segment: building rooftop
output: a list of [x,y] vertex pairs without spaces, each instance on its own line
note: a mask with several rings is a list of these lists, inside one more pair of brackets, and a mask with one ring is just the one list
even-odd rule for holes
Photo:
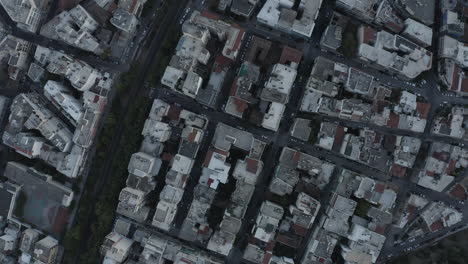
[[1,182],[0,185],[0,219],[1,217],[3,221],[4,220],[11,218],[11,217],[15,203],[15,201],[19,191],[19,186],[13,183],[9,182]]
[[172,225],[172,223],[177,212],[177,208],[178,208],[177,204],[175,204],[169,203],[165,201],[160,201],[157,205],[155,213],[153,217],[152,224],[154,226],[163,230],[168,231],[169,231]]
[[403,35],[425,47],[431,46],[432,42],[432,28],[429,27],[414,20],[410,18],[409,18],[405,20],[405,28],[403,32],[402,33]]
[[244,181],[249,184],[255,185],[259,176],[263,169],[263,163],[262,161],[250,158],[245,158],[244,160],[238,159],[236,165],[232,174],[235,179]]
[[184,190],[179,188],[168,185],[165,185],[163,189],[160,194],[160,199],[161,201],[165,201],[172,204],[177,204],[181,201],[184,191]]
[[324,263],[331,264],[331,257],[335,248],[338,243],[338,237],[322,228],[318,227],[314,229],[314,230],[311,236],[313,238],[309,242],[307,246],[307,251],[303,259],[303,263],[314,264]]
[[128,169],[129,173],[133,174],[139,177],[149,177],[156,176],[158,173],[162,163],[160,159],[154,157],[147,154],[140,152],[132,154],[130,161],[128,165]]
[[248,132],[232,127],[222,123],[218,123],[212,142],[213,146],[217,148],[225,151],[229,151],[232,145],[233,146],[240,149],[246,151],[250,151],[252,144],[254,138],[252,134]]
[[225,214],[221,223],[220,224],[220,229],[226,232],[232,233],[233,234],[237,234],[239,231],[241,227],[242,221],[241,219],[230,216]]
[[20,3],[13,1],[6,0],[2,0],[0,3],[12,20],[17,23],[18,26],[31,32],[35,33],[39,27],[43,12],[46,12],[49,1],[23,1]]
[[353,224],[351,228],[350,232],[348,236],[349,241],[346,246],[341,247],[343,248],[342,255],[345,261],[359,261],[359,263],[374,263],[376,262],[385,241],[386,237],[357,224]]
[[375,22],[380,25],[382,25],[393,32],[398,33],[402,31],[404,27],[404,23],[399,13],[395,11],[393,7],[391,2],[387,0],[384,0],[379,3],[375,17]]
[[204,26],[209,29],[211,33],[220,36],[224,36],[219,40],[226,41],[222,51],[222,55],[232,60],[236,58],[239,52],[241,42],[245,34],[245,30],[241,28],[234,24],[230,24],[223,21],[219,19],[214,15],[210,13],[206,12],[201,13],[195,10],[190,18],[190,22]]
[[183,156],[179,154],[176,154],[172,162],[172,165],[171,170],[173,170],[179,173],[187,175],[188,174],[189,174],[194,164],[194,160],[190,158]]
[[300,139],[304,141],[308,141],[311,133],[312,131],[311,125],[311,121],[306,119],[299,118],[295,118],[294,124],[292,128],[291,135],[296,138]]
[[33,224],[48,232],[59,235],[64,227],[63,225],[66,221],[66,207],[70,206],[74,196],[73,191],[57,182],[54,181],[50,175],[40,173],[32,168],[27,167],[21,164],[14,162],[8,162],[4,174],[9,180],[21,186],[21,191],[25,197],[25,201],[22,213],[22,219],[28,223]]
[[336,4],[337,4],[338,7],[342,8],[351,13],[358,18],[368,22],[373,21],[376,15],[377,10],[373,9],[375,4],[376,6],[377,0],[363,0],[359,1],[351,0],[338,0]]
[[234,245],[235,238],[236,238],[235,234],[230,233],[223,230],[217,230],[210,239],[208,243],[207,248],[208,249],[223,255],[228,256],[230,252]]
[[226,113],[230,114],[239,118],[242,118],[244,113],[248,108],[248,101],[242,99],[238,97],[233,96],[229,96],[228,101],[224,110]]
[[38,241],[35,245],[35,246],[33,254],[34,259],[40,262],[46,263],[48,262],[55,263],[58,253],[59,242],[55,239],[50,236],[46,236],[46,237]]
[[172,129],[170,125],[166,123],[149,119],[148,118],[145,122],[144,127],[142,131],[142,135],[146,137],[151,137],[156,140],[162,142],[163,142],[167,141],[172,133]]
[[232,4],[231,5],[230,10],[232,13],[246,17],[250,17],[252,14],[256,6],[259,1],[257,0],[232,0]]
[[269,106],[268,110],[265,114],[262,121],[262,127],[263,127],[270,130],[277,131],[281,122],[286,106],[284,104],[276,102],[271,102]]
[[41,29],[40,34],[44,36],[63,41],[69,44],[85,50],[99,54],[100,54],[104,51],[96,37],[91,34],[98,28],[99,24],[83,6],[78,5],[68,11],[63,11],[45,24]]
[[246,61],[250,62],[251,63],[264,62],[268,55],[272,45],[272,42],[268,40],[258,37],[254,35],[251,42],[252,42],[251,46],[248,51],[246,57]]
[[445,32],[449,35],[455,38],[461,38],[464,36],[465,30],[465,24],[457,13],[450,10],[444,10],[442,11],[441,20],[441,25],[440,30],[441,32]]
[[273,178],[269,186],[269,190],[274,193],[281,196],[287,194],[291,194],[295,186],[299,180],[299,172],[293,169],[285,167],[280,164],[276,167]]
[[434,23],[435,11],[436,1],[432,0],[422,0],[418,1],[406,0],[398,0],[394,2],[398,8],[404,11],[411,16],[429,26]]
[[68,127],[49,110],[41,99],[38,94],[32,93],[28,94],[20,94],[15,97],[11,106],[11,111],[9,119],[9,123],[6,129],[10,134],[14,135],[20,132],[25,128],[30,129],[36,129],[53,145],[63,152],[68,152],[72,146],[72,138],[73,136]]
[[[373,63],[380,68],[397,74],[408,79],[413,79],[423,72],[429,70],[432,65],[432,54],[431,52],[399,35],[394,35],[385,31],[380,31],[376,33],[374,29],[369,26],[361,26],[358,30],[358,38],[360,44],[358,50],[358,57],[366,62]],[[376,38],[369,38],[369,35],[374,36],[375,33]],[[375,32],[369,34],[367,32]]]
[[236,181],[236,189],[232,194],[230,200],[230,204],[226,210],[225,215],[229,215],[238,219],[242,219],[247,209],[249,203],[254,192],[255,187],[253,185],[245,183],[244,181]]
[[[341,47],[342,43],[342,36],[344,29],[344,27],[340,25],[335,25],[331,24],[327,26],[327,27],[321,38],[320,43],[322,46],[332,50],[336,50]],[[337,17],[336,16],[336,13],[334,13],[333,18]]]
[[44,94],[52,103],[60,108],[65,113],[67,117],[71,117],[72,121],[78,122],[82,115],[84,111],[83,104],[76,99],[71,93],[70,89],[60,83],[50,80],[44,85]]
[[272,202],[268,201],[264,201],[261,206],[260,211],[256,219],[256,224],[252,232],[254,237],[266,243],[270,242],[274,237],[276,233],[276,230],[282,218],[284,213],[284,209],[280,206]]
[[231,169],[231,165],[226,162],[227,156],[221,153],[216,152],[211,149],[207,154],[202,172],[202,175],[200,181],[204,183],[208,186],[213,189],[217,189],[219,183],[223,183],[223,184],[227,183],[230,169]]
[[264,251],[257,246],[249,243],[244,251],[243,258],[254,263],[262,263],[263,259],[264,259],[265,251]]
[[111,232],[111,233],[107,235],[101,247],[100,251],[105,257],[104,262],[102,263],[115,262],[120,263],[124,261],[127,257],[134,242],[134,241],[130,239],[115,232]]
[[138,20],[136,16],[122,9],[118,8],[119,9],[116,9],[111,19],[110,18],[110,23],[120,29],[128,33],[135,31],[136,27],[138,24]]
[[272,70],[269,78],[262,91],[261,95],[261,99],[272,102],[276,102],[284,104],[287,103],[292,87],[297,75],[297,71],[289,66],[281,64],[275,64]]
[[346,198],[335,193],[331,198],[329,207],[326,209],[326,213],[327,217],[323,225],[323,228],[333,233],[337,234],[341,236],[345,236],[348,234],[349,226],[348,220],[354,213],[355,208],[356,210],[357,203],[353,200]]
[[[323,1],[306,0],[302,0],[297,11],[293,9],[294,2],[292,1],[268,0],[263,6],[257,16],[258,21],[269,26],[270,27],[301,36],[310,38],[312,34],[315,24],[315,20],[318,16],[318,12]],[[297,16],[298,11],[302,12],[302,16]]]
[[44,75],[45,69],[43,68],[39,65],[33,62],[34,63],[31,63],[27,74],[31,79],[31,80],[35,82],[39,82],[42,78]]
[[371,92],[371,88],[373,88],[374,82],[374,77],[368,74],[358,70],[354,68],[349,68],[348,78],[346,82],[345,89],[354,93],[357,93],[365,95],[369,94]]

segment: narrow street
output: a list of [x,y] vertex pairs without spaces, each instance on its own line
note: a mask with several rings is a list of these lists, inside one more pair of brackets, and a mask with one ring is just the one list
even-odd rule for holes
[[[211,252],[211,254],[224,259],[229,264],[238,264],[244,262],[242,248],[251,235],[250,228],[258,213],[267,191],[281,152],[283,148],[289,147],[334,164],[339,169],[348,169],[374,179],[386,182],[397,187],[400,192],[400,201],[409,193],[423,195],[431,201],[437,201],[452,207],[458,207],[463,215],[462,221],[448,228],[417,237],[414,241],[395,244],[397,236],[404,231],[394,227],[389,228],[387,240],[379,258],[380,264],[417,247],[424,246],[468,227],[468,207],[446,193],[424,188],[407,179],[391,177],[390,173],[347,158],[343,155],[291,137],[290,131],[296,117],[322,122],[331,122],[352,128],[372,130],[382,134],[415,137],[427,145],[438,142],[463,146],[468,144],[468,140],[432,134],[432,129],[439,110],[448,105],[468,105],[468,98],[450,96],[438,89],[435,68],[422,74],[422,79],[426,82],[414,82],[402,80],[371,67],[356,59],[346,59],[339,55],[320,48],[320,39],[331,18],[333,8],[328,1],[322,8],[317,19],[311,39],[296,39],[275,30],[271,30],[262,26],[254,19],[239,23],[246,31],[239,53],[248,51],[245,40],[253,35],[296,48],[304,53],[300,67],[306,65],[308,70],[314,63],[316,58],[320,56],[360,70],[373,76],[375,80],[394,90],[407,90],[422,97],[431,105],[424,130],[420,132],[381,126],[368,122],[350,120],[314,113],[300,112],[301,101],[308,78],[308,74],[303,74],[295,81],[278,130],[272,131],[225,113],[221,107],[226,101],[229,95],[229,89],[242,62],[239,56],[232,64],[218,99],[218,104],[215,109],[211,109],[186,96],[158,85],[151,93],[150,99],[160,99],[170,104],[177,104],[190,111],[206,116],[209,121],[203,144],[198,152],[194,167],[190,174],[180,206],[173,222],[172,229],[168,232],[163,232],[151,226],[149,222],[141,224],[120,215],[116,217],[130,222],[139,228],[158,234],[164,234],[178,241],[179,232],[193,198],[193,190],[198,183],[202,170],[202,164],[212,140],[217,124],[222,123],[252,133],[254,137],[269,144],[263,155],[264,168],[257,181],[254,193],[246,212],[232,250],[227,258]],[[106,151],[108,153],[98,173],[99,177],[95,186],[84,193],[96,200],[111,181],[115,171],[115,160],[124,142],[125,120],[132,118],[129,113],[135,98],[150,96],[150,88],[146,82],[150,76],[155,57],[162,51],[164,41],[171,34],[170,30],[174,24],[180,25],[185,10],[199,10],[204,8],[202,0],[178,0],[176,4],[166,0],[155,0],[154,5],[168,4],[168,8],[158,28],[150,28],[155,23],[151,19],[143,21],[142,26],[149,29],[149,34],[138,32],[135,41],[141,48],[126,54],[127,58],[121,58],[121,64],[117,61],[104,61],[97,55],[87,52],[58,40],[54,40],[19,28],[10,18],[4,9],[0,5],[0,20],[4,22],[12,35],[35,44],[51,48],[74,56],[96,68],[108,70],[116,75],[130,70],[131,63],[137,67],[136,76],[120,101],[120,116]],[[336,169],[329,183],[322,191],[320,215],[324,212],[339,176]],[[85,238],[97,223],[94,214],[97,205],[93,204],[84,224],[86,226],[80,234]],[[297,250],[295,261],[299,263],[306,252],[308,240],[314,227],[318,225],[319,215],[312,228],[308,230],[307,236]],[[51,10],[47,15],[47,20],[55,16],[60,0],[51,0]],[[89,245],[82,242],[73,263],[80,263],[80,257]],[[19,91],[5,89],[0,90],[0,94],[13,95]],[[39,91],[40,87],[31,84],[31,90]],[[197,245],[192,245],[203,251],[207,250]],[[227,20],[233,19],[224,15],[219,15]],[[463,177],[468,173],[466,168]],[[58,116],[64,117],[60,112]]]

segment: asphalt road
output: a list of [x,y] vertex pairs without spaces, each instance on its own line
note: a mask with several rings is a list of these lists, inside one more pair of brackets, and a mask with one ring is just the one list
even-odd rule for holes
[[89,64],[94,67],[102,69],[103,68],[116,72],[122,72],[128,70],[128,65],[104,61],[94,54],[83,50],[65,43],[63,41],[55,40],[45,37],[41,35],[30,32],[17,27],[16,23],[10,18],[8,14],[2,6],[0,6],[0,21],[2,21],[7,28],[8,32],[12,35],[16,37],[32,43],[38,45],[51,48],[57,50],[62,51],[67,54],[72,55]]
[[[427,73],[427,82],[423,85],[416,85],[382,73],[357,61],[350,61],[331,53],[318,49],[321,34],[328,23],[330,8],[326,6],[322,11],[309,45],[305,45],[304,60],[305,64],[313,64],[314,59],[318,56],[323,56],[356,68],[375,76],[379,81],[387,84],[392,88],[404,88],[419,94],[434,106],[429,113],[428,125],[425,131],[421,133],[398,129],[383,127],[368,123],[365,124],[336,118],[313,115],[298,112],[301,95],[301,91],[293,91],[278,132],[273,132],[221,112],[208,110],[193,100],[171,91],[163,89],[156,89],[156,97],[171,103],[177,103],[192,111],[206,115],[213,122],[221,122],[251,132],[256,137],[273,145],[264,155],[265,165],[251,203],[246,214],[234,248],[228,258],[228,263],[239,263],[242,258],[242,252],[240,246],[249,236],[249,222],[255,218],[264,195],[278,156],[283,147],[288,146],[302,151],[313,156],[330,161],[339,167],[349,169],[366,175],[370,175],[379,180],[386,181],[391,178],[388,174],[358,162],[347,159],[339,154],[309,144],[289,137],[288,132],[291,126],[293,116],[306,117],[310,119],[320,119],[339,123],[351,127],[368,128],[383,133],[418,137],[425,141],[440,141],[453,144],[466,142],[461,140],[429,134],[436,108],[443,102],[460,104],[466,102],[461,98],[443,95],[436,87],[432,72]],[[254,20],[240,24],[247,29],[247,36],[253,34],[294,47],[300,47],[304,44],[300,44],[289,38],[285,38],[278,32],[257,25]],[[452,204],[459,203],[445,194],[426,189],[406,181],[392,180],[401,190],[425,193],[429,197]],[[304,242],[298,250],[297,260],[301,259],[304,253],[306,244]],[[307,78],[304,78],[303,83],[298,83],[295,87],[303,87]],[[399,251],[396,249],[391,252]]]
[[[169,32],[170,25],[174,24],[181,15],[184,8],[188,0],[182,0],[180,5],[170,5],[166,15],[153,39],[151,40],[149,48],[146,52],[142,52],[140,56],[136,61],[140,63],[140,70],[137,75],[126,98],[122,98],[121,103],[121,112],[124,116],[119,116],[120,120],[125,120],[130,106],[135,101],[131,100],[139,95],[147,96],[149,92],[147,86],[143,85],[149,73],[155,56],[160,49],[165,38]],[[112,137],[112,143],[109,147],[108,153],[110,153],[106,158],[98,181],[90,195],[94,197],[98,197],[106,184],[112,178],[113,172],[113,161],[118,149],[121,145],[122,136],[124,129],[124,122],[119,122]],[[88,217],[88,226],[91,226],[93,221],[94,221],[92,212]],[[163,0],[158,0],[157,3],[158,4]],[[84,244],[81,250],[83,250],[85,245]],[[87,229],[85,232],[89,232]]]
[[[205,144],[201,149],[205,152],[211,140],[214,124],[221,122],[251,132],[256,137],[273,145],[264,154],[265,165],[242,225],[238,241],[227,262],[236,264],[242,261],[242,253],[239,246],[249,237],[248,223],[255,218],[264,195],[278,156],[283,147],[288,146],[302,151],[313,156],[330,161],[340,167],[352,170],[384,181],[389,180],[388,174],[358,162],[347,159],[339,154],[290,138],[288,133],[291,127],[293,116],[300,116],[337,122],[350,127],[366,127],[383,133],[414,136],[427,141],[441,141],[449,143],[465,143],[465,141],[444,137],[431,135],[430,131],[437,108],[444,102],[451,104],[467,104],[466,99],[445,95],[438,90],[434,72],[430,71],[422,75],[427,83],[415,85],[384,73],[365,65],[360,61],[348,60],[329,52],[321,50],[318,46],[321,34],[330,20],[331,7],[325,4],[321,10],[311,39],[307,41],[297,42],[291,38],[285,37],[280,33],[258,25],[254,19],[240,24],[247,29],[247,36],[253,34],[286,44],[292,47],[302,48],[304,52],[303,64],[313,64],[314,59],[319,55],[359,69],[372,75],[379,81],[388,85],[393,88],[403,88],[421,94],[432,106],[428,120],[428,126],[423,133],[418,133],[327,117],[311,116],[298,112],[302,92],[299,87],[303,87],[306,78],[299,84],[293,90],[280,127],[277,132],[267,130],[219,111],[211,111],[189,98],[165,89],[155,89],[155,97],[170,103],[178,103],[188,110],[208,116],[210,125]],[[138,59],[142,66],[133,85],[128,98],[147,93],[144,83],[154,56],[158,51],[171,25],[179,21],[187,4],[194,8],[201,9],[201,0],[194,1],[182,0],[176,5],[171,5],[160,29],[152,40],[148,52],[140,55]],[[10,28],[11,34],[36,44],[53,48],[75,56],[95,67],[109,69],[116,72],[122,72],[128,70],[128,64],[118,64],[103,61],[97,56],[56,40],[52,40],[40,35],[18,29],[13,21],[6,14],[4,9],[0,7],[0,17]],[[468,207],[462,206],[463,221],[451,228],[449,232],[445,230],[429,234],[412,242],[399,245],[389,245],[382,251],[381,260],[385,260],[423,243],[439,238],[457,228],[464,228],[468,222]],[[392,179],[392,183],[406,192],[412,192],[425,195],[431,200],[438,200],[448,205],[461,207],[460,203],[446,194],[426,189],[408,181],[399,179]],[[110,180],[112,172],[112,162],[117,149],[122,138],[123,128],[121,122],[114,133],[112,145],[109,150],[101,178],[93,191],[93,195],[97,196],[104,185]],[[188,204],[191,200],[191,189],[197,182],[201,167],[192,172],[193,177],[186,189],[182,204]],[[176,215],[175,227],[177,231],[184,217],[184,213]],[[297,259],[301,259],[305,249],[305,242],[298,250]],[[126,113],[132,100],[125,100],[122,113]],[[233,68],[237,67],[241,63],[237,60]],[[201,163],[201,158],[197,157],[197,164]],[[320,200],[326,201],[327,195]],[[203,157],[202,150],[198,155]]]

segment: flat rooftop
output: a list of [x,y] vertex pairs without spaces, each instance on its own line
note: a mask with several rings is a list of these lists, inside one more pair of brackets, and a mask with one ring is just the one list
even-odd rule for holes
[[0,183],[0,215],[3,219],[7,219],[10,209],[14,194],[9,190],[13,187],[10,183],[6,182],[3,182],[5,183]]
[[232,127],[222,123],[218,123],[214,136],[213,140],[213,144],[215,147],[228,152],[232,145],[233,146],[246,151],[250,151],[254,137],[251,133]]
[[23,211],[16,217],[20,217],[26,222],[32,224],[45,231],[56,235],[60,235],[64,228],[67,220],[67,209],[63,204],[66,197],[73,196],[73,192],[69,189],[56,182],[50,180],[48,175],[39,173],[33,169],[14,162],[9,162],[6,167],[5,172],[5,177],[21,186],[21,191],[24,201]]
[[434,22],[435,12],[435,8],[436,0],[397,0],[395,4],[399,4],[401,8],[405,10],[409,13],[415,18],[427,25],[432,25]]

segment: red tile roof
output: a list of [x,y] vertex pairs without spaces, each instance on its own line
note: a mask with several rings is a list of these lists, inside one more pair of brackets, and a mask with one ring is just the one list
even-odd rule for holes
[[372,143],[379,143],[381,141],[382,135],[383,134],[377,133],[374,134],[374,139]]
[[213,155],[213,151],[211,150],[209,150],[206,155],[205,157],[204,164],[203,162],[204,167],[208,167],[210,162]]
[[209,226],[205,226],[204,228],[199,230],[198,233],[198,234],[202,234],[203,235],[208,234],[208,233],[210,230]]
[[378,233],[379,234],[384,235],[385,231],[385,226],[379,226],[381,225],[377,226],[376,225],[374,232]]
[[431,231],[435,231],[439,230],[443,228],[443,224],[441,220],[439,220],[431,224],[429,228],[430,228]]
[[377,183],[375,186],[375,191],[379,193],[383,193],[383,192],[385,189],[386,185],[382,183]]
[[385,23],[385,26],[395,32],[399,32],[402,31],[403,27],[403,26],[394,22],[390,22],[392,21]]
[[458,89],[460,75],[460,71],[458,66],[455,62],[454,64],[454,68],[453,72],[452,81],[450,89],[452,91],[457,91]]
[[468,92],[468,78],[463,78],[461,84],[461,91],[464,92]]
[[375,41],[377,32],[376,31],[376,30],[369,26],[365,26],[363,30],[363,42],[367,44],[372,45]]
[[168,111],[167,116],[170,120],[179,120],[180,113],[182,110],[183,109],[179,107],[174,105],[170,105],[170,107]]
[[344,137],[345,133],[344,128],[343,126],[338,125],[335,132],[335,136],[332,148],[332,150],[337,152],[338,151],[340,150]]
[[246,163],[247,163],[246,167],[247,171],[254,174],[258,172],[257,171],[259,167],[259,161],[255,159],[250,158],[246,158]]
[[232,51],[235,51],[239,49],[240,45],[245,33],[245,30],[243,29],[239,29],[239,33],[236,39],[236,40],[235,44],[234,44],[232,49],[228,50],[227,49],[227,54],[230,55]]
[[280,58],[279,63],[283,64],[287,64],[289,62],[294,62],[298,64],[301,60],[302,56],[302,52],[300,51],[287,46],[285,46],[282,51],[281,57]]
[[265,247],[265,251],[269,251],[270,253],[274,248],[276,243],[277,242],[273,240],[269,242],[268,242],[266,246]]
[[217,148],[212,147],[209,149],[217,153],[221,154],[225,156],[229,156],[230,153],[228,151],[224,151]]
[[213,13],[206,11],[205,11],[200,14],[203,16],[211,19],[218,20],[219,18],[219,16]]
[[408,212],[408,221],[409,221],[413,220],[416,216],[416,211],[417,213],[418,208],[413,205],[409,204],[407,207],[406,211]]
[[198,133],[198,131],[197,130],[194,130],[188,135],[187,140],[190,142],[194,142],[196,137]]
[[440,152],[436,150],[436,151],[433,152],[432,157],[438,160],[444,161],[446,162],[448,161],[450,157],[450,153],[444,152]]
[[429,103],[417,102],[417,111],[419,114],[420,118],[427,119],[429,112],[430,108],[430,104]]
[[294,237],[284,234],[278,234],[276,238],[276,241],[293,248],[298,248],[300,244],[301,240],[296,237]]
[[235,96],[237,91],[238,76],[236,76],[234,80],[230,89],[230,91],[229,95],[231,96]]
[[396,140],[396,136],[394,135],[385,135],[384,137],[384,141],[383,145],[386,150],[393,151],[395,148]]
[[140,1],[138,0],[133,0],[133,1],[130,7],[129,12],[132,13],[133,13],[137,3]]
[[224,70],[229,68],[233,61],[225,56],[220,55],[215,58],[214,68],[213,66],[213,72],[221,73]]
[[236,110],[241,113],[245,113],[244,112],[248,107],[248,102],[237,97],[233,97],[233,102],[236,106]]
[[213,180],[215,179],[209,178],[207,182],[207,184],[210,188],[211,186],[211,184],[215,181]]
[[454,160],[450,160],[446,169],[446,173],[451,175],[454,172],[456,163],[458,161]]
[[461,200],[466,200],[467,198],[467,192],[465,188],[460,184],[456,184],[450,191],[450,195]]
[[387,122],[387,126],[392,127],[390,128],[394,128],[398,127],[399,121],[399,116],[393,113],[390,113],[389,120]]
[[171,161],[173,156],[170,154],[165,152],[166,153],[163,153],[161,158],[163,159],[161,160],[167,161]]
[[300,226],[296,224],[292,225],[292,227],[293,231],[294,229],[294,233],[302,237],[305,237],[307,234],[308,229],[304,227]]
[[271,258],[272,258],[272,254],[270,253],[266,253],[264,256],[264,258],[262,262],[263,264],[267,264],[269,263]]
[[380,113],[382,112],[387,103],[386,102],[388,101],[382,100],[374,100],[372,104],[372,108],[373,112]]
[[367,191],[364,193],[364,197],[366,200],[370,200],[372,197],[373,196],[371,192]]
[[415,213],[417,211],[417,207],[411,204],[408,204],[407,209],[406,208],[407,212],[411,213]]
[[301,152],[297,151],[294,153],[293,160],[296,164],[300,159],[301,155]]
[[408,168],[399,165],[397,164],[393,164],[390,171],[391,175],[397,177],[404,177],[406,173],[406,169]]

